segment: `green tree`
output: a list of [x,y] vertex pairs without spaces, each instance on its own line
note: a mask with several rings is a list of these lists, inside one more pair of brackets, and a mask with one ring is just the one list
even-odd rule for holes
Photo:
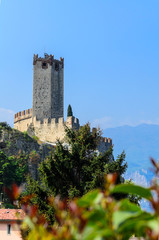
[[35,205],[38,206],[38,213],[44,215],[46,219],[49,223],[50,224],[54,223],[55,218],[54,215],[54,208],[49,204],[49,200],[52,193],[51,194],[50,189],[46,189],[46,188],[43,184],[38,181],[37,181],[28,175],[26,179],[27,184],[25,188],[25,192],[22,193],[19,200],[28,196],[31,196],[30,201],[30,205],[33,206]]
[[10,129],[12,129],[8,123],[6,122],[0,122],[0,129],[12,130]]
[[73,116],[72,108],[70,104],[69,105],[67,111],[67,117]]
[[8,156],[2,151],[0,151],[0,192],[4,194],[4,187],[7,188],[11,188],[12,184],[16,183],[19,187],[20,184],[25,182],[25,175],[27,174],[28,170],[27,165],[26,156],[22,154],[20,154],[17,156]]
[[[92,132],[90,130],[90,125],[86,124],[77,131],[72,129],[66,128],[66,138],[67,144],[63,144],[58,140],[55,150],[50,157],[41,163],[39,170],[39,181],[37,182],[31,179],[31,184],[28,180],[28,183],[26,189],[26,194],[35,194],[31,202],[38,205],[41,213],[43,212],[45,216],[49,219],[50,213],[50,209],[48,214],[46,210],[48,202],[46,200],[49,196],[53,195],[54,196],[59,195],[62,199],[66,198],[70,199],[76,197],[80,197],[92,189],[97,188],[104,189],[105,181],[105,174],[112,173],[116,172],[118,174],[117,181],[119,184],[124,179],[120,176],[126,171],[127,165],[125,161],[125,154],[123,153],[115,160],[113,160],[113,149],[111,148],[103,154],[102,154],[97,151],[97,147],[100,141],[101,137],[101,131],[98,129]],[[43,206],[43,201],[47,205]],[[54,219],[50,219],[51,222]]]
[[121,181],[121,175],[126,171],[127,165],[124,161],[125,161],[125,154],[121,154],[116,161],[110,161],[112,158],[112,148],[111,148],[103,154],[100,154],[97,150],[97,148],[101,138],[101,132],[99,129],[95,131],[91,132],[90,129],[90,125],[86,124],[79,129],[79,131],[73,130],[66,127],[66,140],[69,145],[64,145],[60,142],[58,142],[54,153],[50,157],[50,158],[43,162],[40,167],[40,175],[43,183],[56,195],[60,194],[61,198],[70,197],[81,196],[91,190],[98,187],[103,188],[104,186],[104,174],[111,172],[118,172],[118,183],[122,182]]

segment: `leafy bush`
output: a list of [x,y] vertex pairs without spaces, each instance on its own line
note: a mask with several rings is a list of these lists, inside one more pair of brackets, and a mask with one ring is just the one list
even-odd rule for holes
[[0,193],[3,194],[3,200],[4,204],[6,204],[8,200],[5,196],[4,192],[4,188],[11,188],[12,184],[15,183],[19,186],[23,183],[25,182],[25,177],[28,172],[27,160],[27,156],[26,156],[23,154],[19,154],[16,156],[8,156],[2,151],[0,151]]
[[[152,159],[152,163],[155,168],[156,177],[154,179],[150,188],[146,188],[128,183],[126,184],[114,185],[117,177],[117,174],[107,174],[105,181],[105,190],[103,191],[97,189],[89,192],[81,198],[79,198],[72,200],[61,200],[59,196],[55,197],[51,196],[46,200],[55,210],[55,215],[56,221],[51,227],[49,224],[44,215],[39,215],[38,206],[29,205],[32,196],[26,196],[21,199],[22,208],[26,210],[27,214],[22,226],[23,231],[30,229],[30,230],[26,239],[31,240],[44,240],[48,239],[53,240],[60,240],[64,239],[71,240],[103,240],[107,239],[114,240],[128,240],[133,234],[137,237],[143,237],[144,239],[155,240],[159,239],[159,186],[158,182],[159,164]],[[127,199],[116,201],[111,194],[122,192],[128,194],[135,194],[148,200],[153,208],[153,212],[151,213],[141,210],[141,208]]]

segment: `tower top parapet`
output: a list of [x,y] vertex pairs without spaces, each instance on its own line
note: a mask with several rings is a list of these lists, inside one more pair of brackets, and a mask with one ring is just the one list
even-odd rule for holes
[[64,66],[64,58],[60,57],[60,60],[54,59],[54,55],[49,55],[46,53],[44,53],[44,58],[38,56],[38,53],[37,55],[35,54],[34,53],[33,61],[33,65],[36,65],[37,62],[42,62],[42,66],[44,66],[48,64],[53,65],[53,63],[57,64],[57,63],[62,65],[62,69]]

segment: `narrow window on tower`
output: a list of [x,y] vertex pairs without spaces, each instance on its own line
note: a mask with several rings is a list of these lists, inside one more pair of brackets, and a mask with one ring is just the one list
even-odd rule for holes
[[58,71],[59,70],[59,66],[58,63],[55,63],[55,70]]

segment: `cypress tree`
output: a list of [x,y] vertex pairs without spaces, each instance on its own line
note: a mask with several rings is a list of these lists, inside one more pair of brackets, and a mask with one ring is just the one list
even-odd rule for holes
[[67,117],[73,116],[72,108],[70,104],[69,105],[67,111]]

